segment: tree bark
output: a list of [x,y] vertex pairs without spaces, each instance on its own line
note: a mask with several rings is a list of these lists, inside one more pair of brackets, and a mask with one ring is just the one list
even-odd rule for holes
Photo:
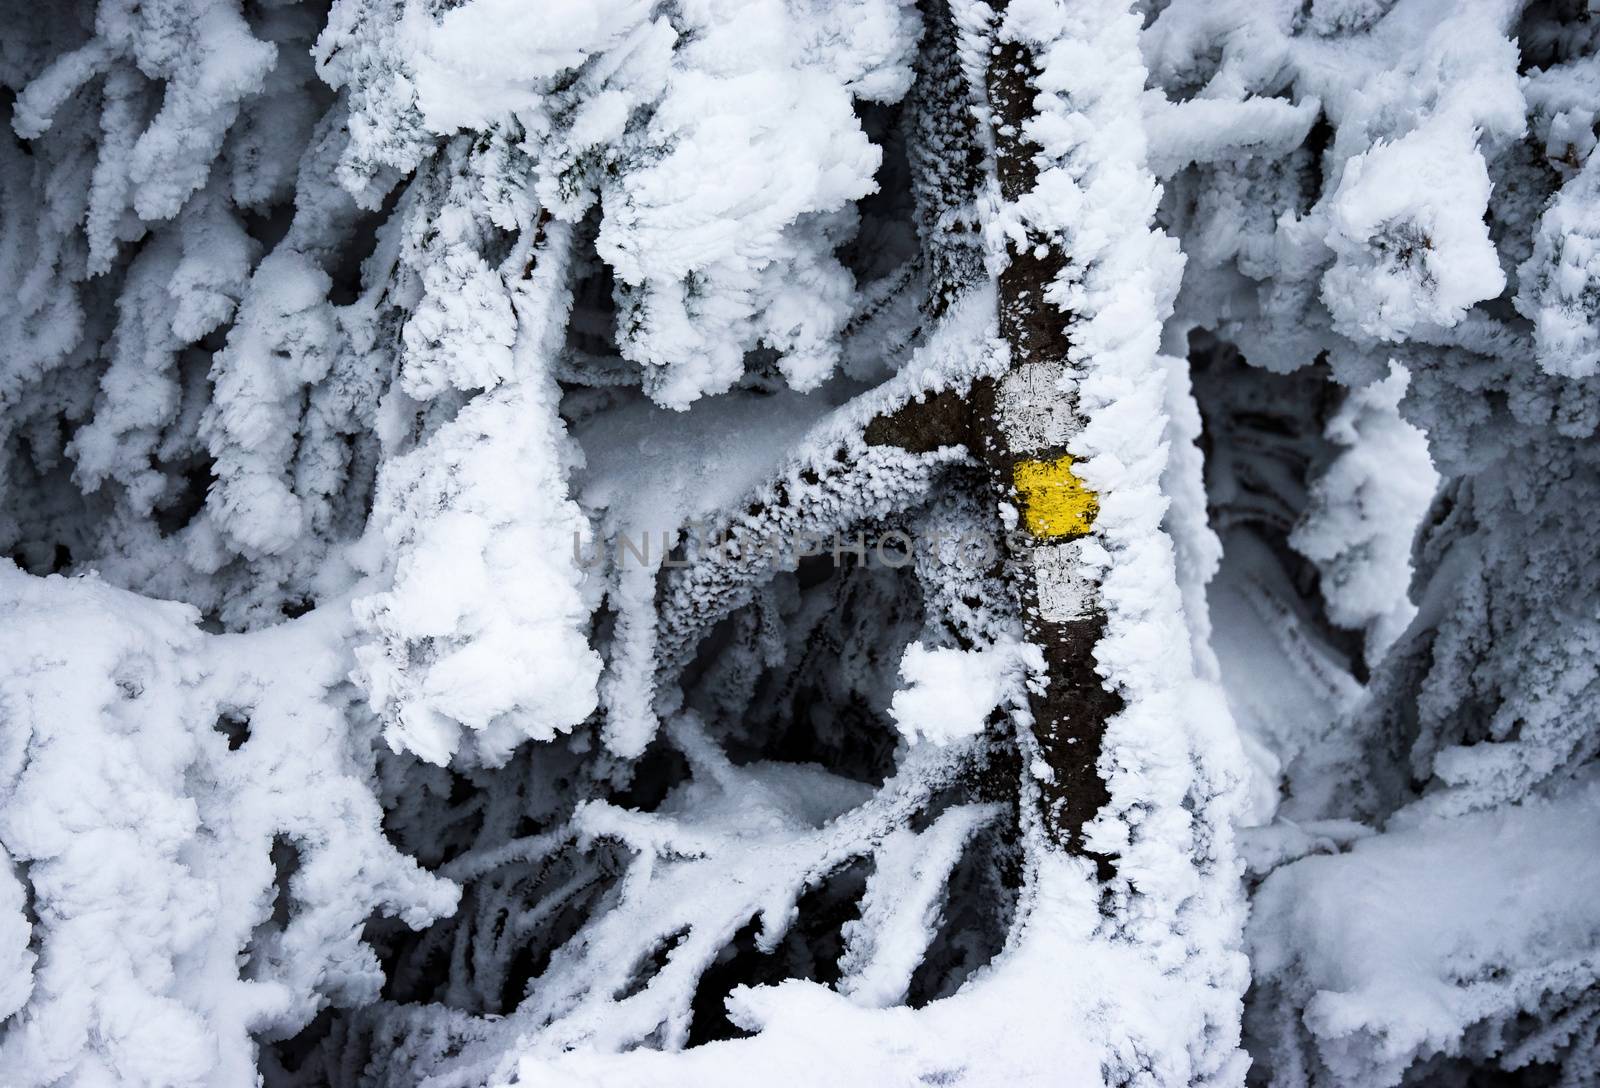
[[[1040,236],[1013,250],[997,279],[999,333],[1010,353],[1006,371],[997,378],[979,378],[964,399],[951,392],[938,394],[875,420],[867,432],[868,443],[893,445],[919,452],[963,442],[988,468],[996,501],[1018,512],[1013,542],[1020,544],[1009,565],[1027,635],[1044,652],[1046,684],[1031,697],[1035,741],[1045,767],[1039,776],[1044,825],[1052,839],[1073,853],[1086,854],[1083,829],[1109,797],[1097,766],[1106,721],[1121,709],[1120,696],[1104,687],[1092,654],[1105,626],[1095,587],[1078,560],[1082,540],[1091,533],[1098,502],[1072,472],[1071,440],[1084,426],[1069,386],[1069,316],[1044,297],[1046,289],[1068,265],[1063,238]],[[922,216],[925,231],[937,221],[949,235],[954,215],[949,198],[988,158],[966,97],[977,91],[986,98],[992,139],[992,170],[1003,199],[1015,202],[1037,183],[1041,149],[1022,134],[1037,95],[1035,57],[1020,43],[991,42],[983,88],[960,88],[923,123],[922,143],[941,153],[947,185],[935,187]],[[939,35],[922,79],[938,88],[961,79],[948,12],[936,10],[929,33]],[[960,259],[937,261],[931,271],[930,316],[936,319],[959,289],[945,278],[958,277],[972,265]],[[1110,876],[1109,858],[1096,857],[1103,879]],[[941,45],[950,50],[947,66],[938,55]]]

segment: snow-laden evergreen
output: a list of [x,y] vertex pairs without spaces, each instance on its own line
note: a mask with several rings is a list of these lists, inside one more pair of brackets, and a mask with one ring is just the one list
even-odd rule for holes
[[[1600,502],[1599,24],[1578,0],[597,0],[0,0],[0,290],[0,776],[0,1086],[47,1086],[972,1085],[1590,1085],[1600,1076],[1600,574],[1589,532]],[[1039,520],[1037,478],[1077,504],[1070,532]]]

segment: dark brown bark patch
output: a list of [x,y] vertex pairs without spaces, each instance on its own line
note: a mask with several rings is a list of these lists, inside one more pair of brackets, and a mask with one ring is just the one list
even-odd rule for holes
[[946,390],[908,402],[892,413],[874,418],[867,426],[864,437],[869,446],[894,446],[912,453],[931,453],[943,448],[958,445],[971,445],[971,423],[965,399],[956,391]]

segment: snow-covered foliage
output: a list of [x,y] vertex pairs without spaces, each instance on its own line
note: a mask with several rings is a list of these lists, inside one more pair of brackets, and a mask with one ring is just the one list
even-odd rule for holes
[[1145,104],[1168,183],[1161,218],[1178,235],[1190,262],[1168,342],[1187,335],[1211,445],[1210,500],[1227,556],[1213,596],[1217,654],[1259,778],[1242,846],[1258,886],[1248,935],[1254,985],[1245,1038],[1261,1084],[1468,1083],[1488,1069],[1514,1083],[1587,1084],[1594,1076],[1593,925],[1575,905],[1597,855],[1584,838],[1587,768],[1600,744],[1592,703],[1599,590],[1584,528],[1596,502],[1594,336],[1599,313],[1588,281],[1596,89],[1593,23],[1580,4],[1315,2],[1302,8],[1174,0],[1149,15],[1143,45],[1154,79]]
[[198,630],[193,608],[115,590],[94,577],[37,579],[10,567],[0,573],[4,782],[0,844],[29,889],[26,915],[13,891],[12,918],[34,929],[6,990],[11,1016],[0,1033],[0,1063],[8,1083],[184,1085],[248,1083],[254,1078],[256,1039],[292,1036],[326,1005],[359,1006],[378,997],[384,972],[359,927],[375,911],[419,928],[455,909],[458,889],[397,852],[382,835],[370,740],[349,722],[348,622],[329,609],[268,630],[211,636]]
[[[0,1085],[309,1088],[674,1085],[1593,1085],[1600,1074],[1600,574],[1590,533],[1600,493],[1600,20],[1574,0],[0,0],[0,473]],[[1024,468],[1077,503],[1071,533],[1041,530]]]

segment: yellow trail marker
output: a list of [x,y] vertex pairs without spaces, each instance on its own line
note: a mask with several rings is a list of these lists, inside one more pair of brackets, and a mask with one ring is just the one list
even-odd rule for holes
[[1097,497],[1072,472],[1073,458],[1068,454],[1051,460],[1021,460],[1015,463],[1013,474],[1014,483],[1022,501],[1022,511],[1025,527],[1035,538],[1048,539],[1080,535],[1089,532],[1098,511]]

